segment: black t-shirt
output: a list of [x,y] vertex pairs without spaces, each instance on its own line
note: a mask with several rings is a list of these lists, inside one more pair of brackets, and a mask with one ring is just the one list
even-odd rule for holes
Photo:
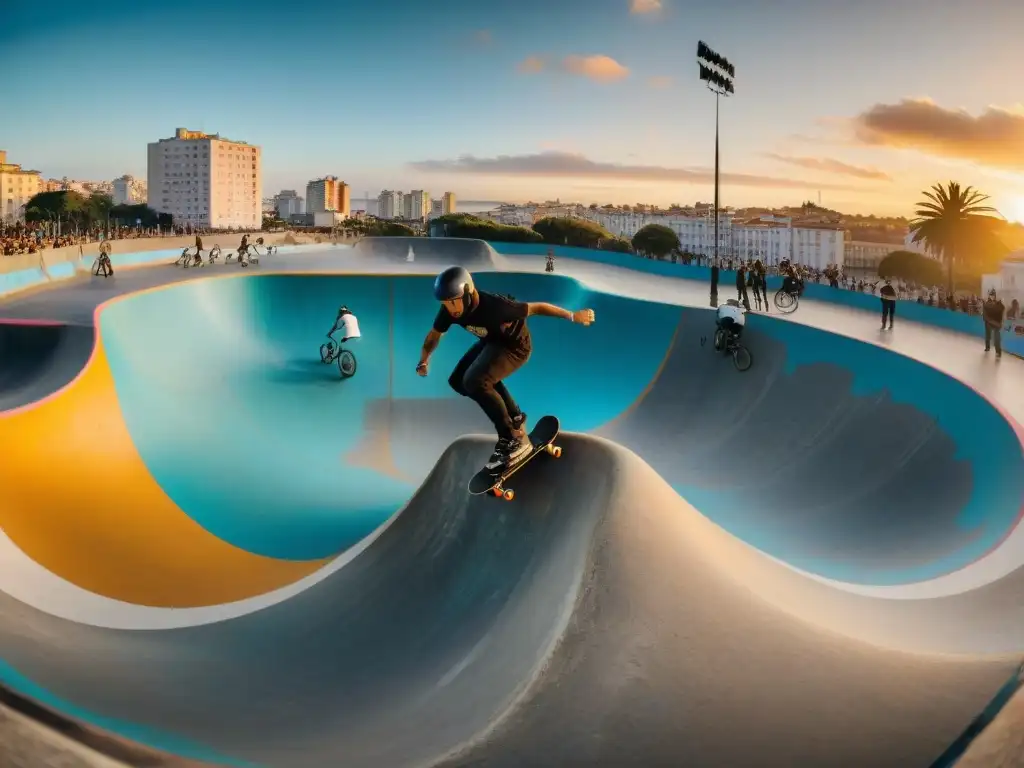
[[520,346],[528,341],[529,332],[527,327],[528,305],[510,297],[479,291],[476,303],[457,318],[451,316],[444,306],[440,307],[432,328],[439,333],[444,333],[453,325],[459,325],[474,335],[510,347]]

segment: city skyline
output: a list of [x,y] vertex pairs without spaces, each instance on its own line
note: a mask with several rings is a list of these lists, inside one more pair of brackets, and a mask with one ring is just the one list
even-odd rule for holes
[[[1013,31],[1024,18],[1024,6],[1004,0],[988,2],[983,13],[948,0],[912,0],[870,13],[835,1],[790,0],[771,9],[743,0],[706,7],[675,0],[597,0],[581,13],[577,3],[526,0],[506,8],[485,8],[460,0],[429,9],[404,0],[383,7],[311,4],[302,18],[282,20],[279,4],[230,2],[215,9],[192,0],[134,5],[123,0],[106,0],[95,7],[68,5],[51,20],[16,5],[0,35],[0,67],[32,59],[34,77],[0,84],[3,101],[31,105],[5,121],[4,147],[13,161],[52,177],[146,177],[145,146],[181,125],[263,147],[265,191],[301,188],[307,180],[333,172],[360,194],[381,189],[455,189],[465,200],[571,199],[586,203],[682,202],[712,198],[714,98],[697,79],[695,44],[702,38],[737,65],[736,97],[722,100],[722,205],[779,207],[821,197],[824,206],[853,214],[910,215],[922,189],[951,178],[981,189],[1007,219],[1024,221],[1024,112],[1008,75],[1024,65]],[[203,22],[203,55],[178,56],[182,41],[194,39],[197,13]],[[241,31],[252,57],[217,68]],[[73,69],[115,87],[83,88],[66,74]],[[117,56],[94,57],[96,36],[117,41]],[[45,99],[32,83],[47,82]],[[296,70],[280,64],[287,61],[305,62]]]

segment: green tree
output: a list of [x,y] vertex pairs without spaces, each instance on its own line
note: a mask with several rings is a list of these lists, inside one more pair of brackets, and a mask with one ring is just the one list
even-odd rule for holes
[[131,205],[116,205],[111,208],[109,213],[110,219],[119,226],[134,227],[140,222],[139,226],[146,227],[153,227],[157,226],[166,227],[173,225],[171,214],[161,214],[144,204],[133,204]]
[[1003,222],[990,214],[998,212],[992,207],[983,203],[989,198],[970,186],[963,187],[957,182],[951,181],[945,186],[936,183],[929,191],[923,191],[925,199],[919,203],[915,218],[908,224],[914,242],[925,244],[931,252],[937,255],[946,266],[948,294],[952,296],[954,289],[954,266],[959,267],[960,272],[977,273],[990,270],[1008,253],[1008,248],[996,234]]
[[27,203],[25,213],[26,221],[31,223],[46,222],[72,224],[77,224],[81,222],[83,214],[88,208],[88,202],[86,198],[74,191],[63,190],[61,191],[45,192],[34,195]]
[[599,242],[598,246],[600,250],[627,253],[631,253],[633,249],[631,242],[627,238],[616,236],[603,239]]
[[542,243],[541,236],[528,228],[505,225],[465,213],[455,213],[440,216],[432,219],[429,225],[430,232],[434,236],[480,239],[497,242]]
[[546,217],[536,222],[533,226],[533,230],[543,238],[543,242],[555,245],[563,245],[594,249],[598,248],[600,241],[613,238],[612,234],[598,224],[586,220],[566,217]]
[[679,251],[681,246],[678,236],[673,230],[666,226],[658,224],[650,224],[641,228],[632,238],[632,245],[637,252],[651,255],[658,259],[662,259],[671,253]]
[[877,272],[880,277],[887,279],[896,278],[926,286],[932,286],[940,284],[943,280],[943,269],[941,263],[935,259],[919,253],[902,250],[897,250],[888,254],[879,264]]
[[113,199],[108,195],[103,193],[95,192],[88,197],[86,210],[90,223],[101,226],[105,229],[109,226],[109,215],[114,206]]

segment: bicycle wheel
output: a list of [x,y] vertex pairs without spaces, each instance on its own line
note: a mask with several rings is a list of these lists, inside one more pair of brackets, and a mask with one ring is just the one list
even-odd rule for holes
[[332,345],[325,343],[320,346],[321,363],[328,364],[333,361],[334,357]]
[[753,360],[752,353],[743,345],[738,344],[732,348],[731,352],[734,365],[737,371],[743,372],[747,370],[752,366]]
[[725,330],[719,327],[715,332],[713,342],[713,346],[715,351],[719,352],[723,351],[725,344]]
[[774,299],[774,303],[778,311],[782,313],[791,313],[798,307],[798,300],[796,296],[781,289],[775,293]]
[[349,378],[355,374],[357,367],[357,362],[353,353],[348,350],[340,350],[338,357],[338,367],[342,378]]

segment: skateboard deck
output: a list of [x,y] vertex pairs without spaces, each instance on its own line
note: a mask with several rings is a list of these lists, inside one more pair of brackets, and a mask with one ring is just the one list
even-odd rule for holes
[[496,474],[492,470],[482,469],[473,476],[467,485],[470,495],[492,494],[510,501],[514,499],[514,490],[504,488],[504,483],[517,472],[527,465],[538,455],[545,452],[556,458],[561,457],[561,447],[554,445],[560,426],[558,419],[552,415],[546,415],[537,422],[528,437],[532,447],[529,453],[511,468]]

